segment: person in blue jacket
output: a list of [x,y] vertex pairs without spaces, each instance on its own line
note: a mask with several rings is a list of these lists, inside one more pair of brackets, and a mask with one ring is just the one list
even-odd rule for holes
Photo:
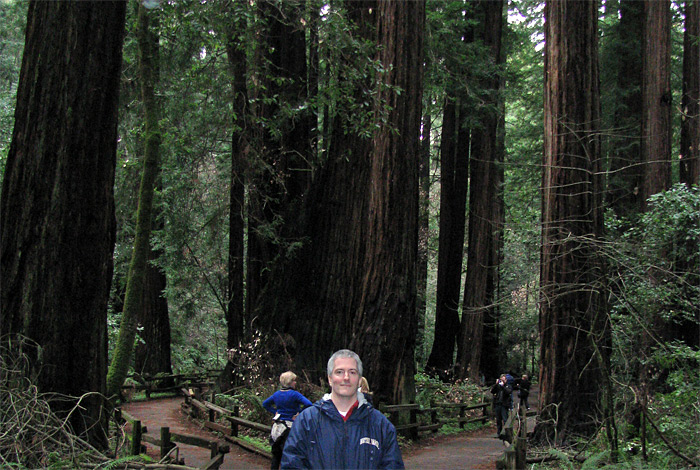
[[271,470],[277,470],[280,465],[283,449],[294,420],[297,414],[305,407],[313,405],[304,395],[295,390],[297,375],[290,371],[280,374],[280,384],[281,388],[265,400],[262,404],[267,411],[274,414],[273,423],[271,430],[270,440],[272,453]]
[[385,416],[368,403],[363,394],[357,390],[362,374],[362,362],[357,354],[344,348],[334,353],[328,361],[327,372],[331,392],[299,414],[285,444],[281,465],[281,469],[405,469],[397,439],[395,428]]

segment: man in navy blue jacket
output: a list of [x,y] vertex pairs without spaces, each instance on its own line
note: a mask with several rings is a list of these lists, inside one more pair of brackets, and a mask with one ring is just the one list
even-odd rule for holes
[[281,469],[403,469],[404,466],[397,440],[395,428],[384,415],[367,402],[362,393],[357,391],[362,372],[362,363],[358,355],[350,350],[344,349],[333,354],[328,362],[327,371],[331,392],[299,414],[291,430],[285,445],[281,465]]

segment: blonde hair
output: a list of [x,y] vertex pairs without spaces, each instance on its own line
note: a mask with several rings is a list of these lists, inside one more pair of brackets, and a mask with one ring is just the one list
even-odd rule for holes
[[280,385],[285,388],[291,388],[293,383],[297,378],[297,376],[294,372],[290,371],[286,371],[280,375]]
[[363,375],[360,380],[360,391],[363,393],[370,393],[370,388],[367,380]]

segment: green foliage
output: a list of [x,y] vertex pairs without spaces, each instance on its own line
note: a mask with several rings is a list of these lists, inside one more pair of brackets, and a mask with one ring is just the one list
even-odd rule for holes
[[416,390],[417,388],[416,403],[425,408],[430,407],[431,400],[435,402],[462,403],[467,403],[476,404],[481,403],[484,397],[484,390],[480,387],[471,383],[467,380],[453,383],[445,383],[438,379],[420,372],[415,375]]
[[9,0],[1,0],[0,5],[0,182],[3,179],[5,164],[10,145],[14,124],[15,97],[17,90],[24,43],[24,32],[26,20],[26,15],[28,2]]
[[650,198],[648,211],[632,221],[608,218],[608,231],[610,235],[609,253],[614,295],[611,305],[611,317],[613,329],[613,370],[617,384],[616,399],[626,457],[633,461],[641,446],[638,413],[629,405],[646,400],[649,423],[646,430],[649,466],[673,468],[685,465],[677,452],[697,462],[697,442],[700,436],[697,424],[700,420],[700,380],[697,371],[700,366],[700,354],[681,339],[688,330],[698,330],[697,307],[700,301],[699,247],[700,239],[700,190],[677,185]]

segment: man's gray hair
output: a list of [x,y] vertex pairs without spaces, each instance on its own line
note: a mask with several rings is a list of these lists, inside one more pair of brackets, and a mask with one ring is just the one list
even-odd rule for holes
[[327,365],[327,375],[330,377],[332,374],[334,368],[334,364],[337,358],[351,358],[356,361],[358,373],[361,378],[363,375],[363,367],[362,362],[359,356],[354,352],[348,349],[342,349],[335,352],[330,358]]

